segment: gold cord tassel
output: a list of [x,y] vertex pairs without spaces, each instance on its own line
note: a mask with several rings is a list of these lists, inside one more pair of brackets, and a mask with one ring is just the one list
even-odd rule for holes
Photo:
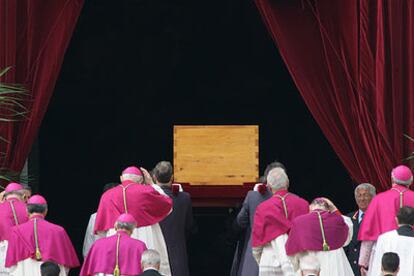
[[120,276],[120,272],[119,265],[116,265],[113,273],[114,276]]
[[330,249],[330,248],[327,242],[325,241],[327,240],[324,240],[323,247],[323,251],[329,251]]
[[36,259],[37,261],[41,261],[42,257],[40,251],[40,249],[38,248],[36,248]]
[[120,238],[120,234],[118,234],[116,248],[116,262],[113,274],[115,276],[120,276],[119,259],[119,250]]
[[36,247],[35,256],[37,261],[41,261],[42,259],[42,258],[39,246],[37,231],[37,219],[34,219],[34,231],[35,243]]
[[318,211],[317,213],[320,225],[323,241],[323,251],[329,251],[330,249],[330,247],[328,243],[327,242],[325,235],[323,224],[322,218],[320,213]]

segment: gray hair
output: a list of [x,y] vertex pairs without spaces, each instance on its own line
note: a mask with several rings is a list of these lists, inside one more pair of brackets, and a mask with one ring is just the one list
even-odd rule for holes
[[24,194],[24,191],[22,190],[17,190],[13,191],[7,192],[4,194],[4,198],[8,197],[10,195],[15,195],[21,198],[23,198]]
[[117,221],[115,225],[117,227],[115,228],[121,229],[128,230],[126,231],[131,231],[131,232],[135,229],[136,225],[135,223],[131,223],[121,222]]
[[153,267],[159,266],[161,262],[160,253],[159,255],[158,251],[151,249],[147,249],[149,250],[144,251],[141,258],[141,264],[143,268],[148,266]]
[[306,255],[302,257],[300,257],[299,262],[299,266],[301,271],[308,271],[319,272],[320,270],[320,263],[316,256],[312,255]]
[[283,188],[288,188],[289,186],[289,180],[287,175],[284,169],[280,167],[278,167],[273,169],[268,173],[267,178],[267,183],[273,191],[282,189]]
[[145,178],[141,175],[131,174],[122,174],[122,181],[124,181],[128,180],[132,181],[136,183],[143,183],[144,179]]
[[368,190],[369,192],[372,196],[373,198],[376,194],[376,190],[375,186],[371,185],[373,184],[367,183],[364,183],[360,184],[356,187],[354,193],[356,198],[357,192],[357,191],[361,189]]

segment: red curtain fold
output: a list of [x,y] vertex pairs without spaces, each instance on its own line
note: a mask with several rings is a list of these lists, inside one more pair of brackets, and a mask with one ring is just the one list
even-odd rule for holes
[[50,99],[63,61],[64,55],[83,5],[83,0],[0,0],[0,69],[9,66],[15,66],[2,81],[24,84],[30,93],[25,104],[29,112],[26,120],[8,123],[2,122],[0,126],[0,136],[6,138],[10,143],[0,142],[0,152],[7,153],[0,161],[0,167],[17,171],[21,170],[30,151],[47,108]]
[[413,147],[412,143],[403,137],[403,134],[414,135],[414,83],[414,51],[413,32],[414,0],[351,0],[343,1],[321,0],[256,0],[256,4],[269,31],[277,45],[288,69],[310,111],[335,151],[352,177],[357,182],[371,182],[382,191],[390,186],[390,172],[393,166],[402,162]]

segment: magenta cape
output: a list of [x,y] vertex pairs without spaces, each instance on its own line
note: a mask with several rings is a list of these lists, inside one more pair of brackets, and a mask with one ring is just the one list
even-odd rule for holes
[[[80,273],[80,276],[85,276],[94,275],[98,273],[113,274],[116,261],[116,246],[118,234],[109,237],[100,239],[95,242],[91,248],[85,260]],[[117,231],[121,236],[119,246],[119,266],[121,275],[138,275],[142,273],[141,266],[141,255],[147,248],[144,242],[132,238],[122,231]]]
[[[358,240],[365,241],[376,241],[380,235],[386,232],[394,230],[398,228],[395,218],[398,212],[400,205],[400,195],[398,191],[392,190],[388,190],[375,196],[370,203],[364,215],[359,231]],[[409,206],[414,207],[414,192],[408,189],[403,196],[403,206]],[[392,186],[400,191],[404,191],[408,187],[399,185]]]
[[307,201],[294,194],[287,195],[285,199],[288,212],[288,220],[286,218],[282,202],[282,200],[275,195],[283,196],[282,197],[288,193],[285,189],[277,192],[269,199],[260,204],[257,208],[255,213],[252,234],[252,246],[254,247],[261,246],[273,240],[279,236],[288,232],[290,228],[292,219],[300,215],[307,214],[309,211],[309,205]]
[[[50,223],[39,216],[37,218],[37,229],[39,246],[43,261],[49,260],[66,267],[71,268],[79,266],[79,261],[72,244],[65,230],[60,226]],[[10,235],[6,260],[6,267],[10,267],[15,265],[20,261],[30,258],[35,259],[35,254],[36,248],[34,234],[34,220],[33,218],[25,223],[18,226],[14,226]]]
[[11,231],[12,227],[16,225],[14,216],[11,207],[10,203],[12,200],[16,214],[19,225],[28,221],[28,217],[25,203],[16,199],[10,199],[0,204],[0,241],[7,240]]
[[[172,206],[172,200],[167,196],[162,195],[149,185],[137,184],[130,181],[126,181],[121,184],[125,187],[129,185],[126,191],[128,213],[134,216],[137,222],[137,227],[152,225],[159,222],[167,216],[171,210]],[[98,208],[94,232],[101,231],[105,231],[113,228],[117,218],[125,212],[123,197],[123,189],[120,185],[105,192],[102,196]]]
[[[287,255],[293,255],[305,251],[323,251],[323,239],[320,224],[317,213],[315,211],[308,214],[300,216],[293,220],[288,239],[285,246]],[[348,227],[341,215],[324,211],[318,210],[320,213],[322,218],[326,239],[331,251],[342,247],[347,240],[349,228]]]

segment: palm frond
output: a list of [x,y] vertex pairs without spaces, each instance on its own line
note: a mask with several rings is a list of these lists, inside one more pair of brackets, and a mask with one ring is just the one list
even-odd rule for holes
[[[0,122],[14,122],[24,120],[28,114],[28,110],[24,103],[27,101],[29,94],[26,88],[21,84],[0,82]],[[8,73],[12,68],[11,66],[5,68],[0,70],[0,79]],[[8,143],[8,142],[4,137],[0,137],[0,141]]]
[[[410,164],[411,169],[413,169],[414,167],[414,151],[412,152],[403,160],[409,162]],[[403,134],[405,135],[403,136],[409,140],[414,143],[414,138],[406,134]]]
[[[11,66],[1,69],[0,68],[0,122],[13,122],[20,121],[26,119],[26,115],[28,114],[28,110],[24,103],[30,101],[29,94],[28,90],[21,84],[11,83],[5,83],[1,78],[7,74],[12,68]],[[25,182],[27,183],[29,181],[28,177],[22,177],[20,173],[14,172],[4,168],[0,168],[0,184],[6,182],[14,181]],[[4,137],[0,137],[0,142],[5,143],[11,142]],[[3,158],[6,156],[6,153],[0,151],[0,157]],[[4,189],[4,187],[0,185],[0,188]]]

